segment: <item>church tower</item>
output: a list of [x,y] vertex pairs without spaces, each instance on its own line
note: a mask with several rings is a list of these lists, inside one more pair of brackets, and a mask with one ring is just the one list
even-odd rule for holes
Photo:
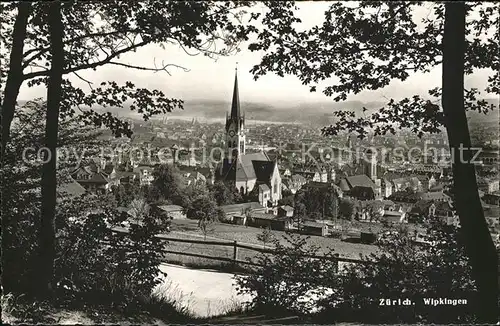
[[237,67],[235,70],[235,76],[233,94],[230,115],[226,115],[226,125],[225,129],[226,133],[225,138],[226,142],[225,156],[230,160],[235,159],[240,155],[245,155],[246,148],[245,139],[245,122],[244,115],[241,114],[237,75]]
[[365,156],[363,164],[364,166],[364,172],[368,177],[374,181],[377,179],[377,162],[376,153],[373,152],[369,149],[364,152]]

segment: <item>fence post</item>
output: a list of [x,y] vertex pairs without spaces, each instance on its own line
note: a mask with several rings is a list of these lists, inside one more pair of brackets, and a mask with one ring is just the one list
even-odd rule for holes
[[236,239],[234,242],[233,249],[233,263],[235,267],[236,265],[236,264],[238,257],[238,247]]
[[339,254],[336,254],[334,255],[335,259],[336,260],[334,260],[336,264],[336,273],[338,273],[340,269],[340,265]]

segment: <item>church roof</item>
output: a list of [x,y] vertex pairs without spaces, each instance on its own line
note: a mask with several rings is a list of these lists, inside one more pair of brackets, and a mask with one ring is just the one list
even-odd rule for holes
[[349,176],[345,178],[351,188],[358,187],[362,187],[371,188],[375,189],[376,187],[375,183],[367,176],[365,175],[356,175],[352,176]]
[[[228,159],[224,159],[222,163],[223,165],[222,173],[221,177],[226,180],[239,180],[237,181],[256,179],[261,180],[265,179],[266,175],[267,168],[261,168],[269,163],[273,163],[267,155],[263,152],[239,155],[237,159],[230,161]],[[258,172],[254,166],[254,162],[266,162],[264,163],[256,163],[257,168]],[[267,182],[269,179],[268,177],[265,181]],[[270,176],[272,174],[272,170]]]
[[265,182],[269,181],[274,171],[274,168],[276,163],[273,161],[252,161],[253,166],[257,181]]

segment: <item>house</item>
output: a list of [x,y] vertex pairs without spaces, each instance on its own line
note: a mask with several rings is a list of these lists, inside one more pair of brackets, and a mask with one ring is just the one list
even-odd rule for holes
[[101,171],[100,167],[91,163],[86,166],[82,166],[76,169],[71,173],[71,177],[88,191],[96,193],[104,193],[111,190],[111,186],[114,184],[119,183],[119,179],[110,180],[106,174]]
[[361,207],[355,207],[355,215],[357,220],[364,221],[372,221],[377,220],[383,215],[384,209],[385,201],[373,200],[369,200],[371,201],[366,201],[362,203]]
[[439,218],[445,223],[450,225],[454,225],[458,226],[459,224],[458,216],[456,214],[450,202],[451,201],[439,201],[423,199],[418,201],[410,211],[408,215],[408,220],[411,222],[415,221],[420,222],[428,218]]
[[149,166],[136,166],[138,167],[134,167],[133,172],[137,174],[139,177],[139,182],[141,186],[150,185],[154,180],[153,172],[153,168]]
[[308,182],[306,178],[299,174],[294,174],[289,178],[284,180],[283,182],[290,191],[294,194],[299,190]]
[[500,206],[500,193],[496,192],[498,193],[495,193],[485,194],[482,198],[484,202],[491,205]]
[[322,182],[321,181],[321,175],[319,171],[301,170],[296,170],[295,172],[294,170],[294,175],[299,175],[306,179],[308,181]]
[[360,200],[370,200],[380,198],[381,192],[381,187],[377,185],[366,175],[355,175],[353,176],[349,176],[342,178],[339,184],[340,189],[345,193]]
[[382,217],[384,219],[388,222],[392,224],[397,223],[405,223],[406,221],[406,212],[397,211],[387,210],[383,210]]
[[313,235],[322,236],[326,236],[328,233],[328,226],[327,224],[310,221],[305,221],[299,225],[299,232],[302,234]]
[[255,227],[269,228],[273,230],[277,230],[284,231],[289,229],[291,225],[291,218],[287,217],[277,217],[271,214],[252,213],[248,222],[249,225]]
[[197,172],[190,172],[183,174],[185,183],[186,186],[190,186],[193,185],[193,186],[201,184],[205,184],[208,182],[207,181],[206,177],[202,174],[200,172],[196,171]]
[[385,179],[387,178],[382,178],[381,181],[381,195],[383,198],[387,198],[391,196],[393,192],[393,186],[389,179]]
[[244,214],[236,214],[238,215],[233,215],[233,216],[232,220],[233,224],[238,225],[247,225],[247,216]]
[[421,200],[431,200],[441,202],[448,202],[451,200],[450,196],[442,192],[427,192],[423,193],[419,193],[418,198]]
[[139,175],[140,174],[129,171],[117,171],[117,178],[119,179],[119,183],[122,184],[131,184],[137,182],[139,182]]
[[402,203],[413,204],[423,199],[429,200],[433,199],[438,200],[438,199],[443,200],[449,200],[444,197],[448,195],[441,193],[429,193],[431,192],[426,193],[409,191],[403,190],[405,191],[398,191],[392,194],[388,199],[396,203]]
[[290,169],[286,168],[280,168],[280,173],[283,177],[287,177],[287,178],[291,176],[292,175]]
[[477,182],[478,184],[478,188],[486,193],[493,193],[499,191],[499,180],[494,178],[491,179],[487,178],[478,178]]
[[182,206],[174,205],[161,205],[157,207],[159,209],[173,219],[185,219],[187,218],[185,214],[184,209]]
[[294,208],[290,206],[286,205],[285,205],[278,207],[278,216],[283,217],[292,217],[294,212]]
[[268,185],[264,184],[260,184],[262,185],[259,185],[258,192],[259,203],[263,206],[265,207],[272,206],[272,204],[268,206],[268,202],[271,198],[271,190]]
[[68,180],[66,180],[57,186],[57,194],[58,198],[68,197],[73,198],[81,196],[81,195],[85,194],[86,190],[85,188],[73,179],[74,178],[69,177]]
[[209,167],[178,166],[178,167],[182,174],[184,178],[188,179],[185,184],[196,184],[201,182],[207,184],[213,184],[215,180],[214,181],[215,173],[213,169]]
[[221,206],[221,208],[224,212],[229,221],[233,221],[233,216],[236,215],[246,214],[247,212],[254,213],[265,213],[266,211],[266,207],[263,207],[260,203],[256,202],[250,202],[246,203],[234,204],[229,205],[225,205]]

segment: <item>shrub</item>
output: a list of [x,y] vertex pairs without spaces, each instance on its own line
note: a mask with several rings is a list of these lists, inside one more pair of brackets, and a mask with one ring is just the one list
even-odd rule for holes
[[269,227],[265,227],[267,228],[263,228],[261,233],[257,235],[257,240],[263,243],[264,248],[266,248],[266,244],[271,243],[274,237]]
[[[253,294],[254,298],[247,308],[274,315],[280,312],[307,315],[316,321],[332,323],[342,321],[373,323],[413,323],[418,322],[457,323],[470,323],[474,321],[474,312],[477,292],[471,276],[471,269],[464,251],[460,231],[456,227],[444,224],[439,221],[432,221],[427,233],[428,241],[435,244],[427,246],[417,245],[406,227],[401,227],[388,233],[378,241],[379,253],[360,258],[376,263],[353,263],[337,272],[337,262],[330,260],[319,260],[306,257],[310,255],[317,255],[317,248],[306,246],[306,239],[296,235],[286,235],[288,245],[282,245],[275,239],[276,251],[272,253],[259,255],[256,262],[261,266],[254,269],[249,276],[236,276],[239,293]],[[469,305],[433,306],[423,304],[423,298],[467,299]],[[411,300],[415,305],[404,306],[398,305],[380,306],[380,299],[406,299]],[[306,301],[306,296],[312,299]]]
[[[416,244],[405,227],[389,233],[377,243],[382,254],[363,257],[363,260],[376,260],[378,264],[355,264],[348,266],[338,279],[338,285],[327,299],[319,303],[323,311],[321,318],[329,318],[330,323],[336,320],[366,322],[399,323],[430,322],[448,323],[457,322],[471,322],[475,288],[471,275],[471,270],[461,242],[459,230],[452,226],[445,225],[434,220],[428,231],[428,239],[436,245],[422,247]],[[440,306],[436,307],[423,305],[423,298],[433,298],[468,299],[469,304],[465,306]],[[409,298],[416,305],[404,306],[379,306],[379,299],[404,299]]]
[[121,234],[112,231],[108,226],[120,223],[128,217],[124,214],[120,214],[112,208],[104,208],[90,213],[71,217],[71,212],[78,212],[77,208],[81,205],[85,205],[86,200],[79,199],[68,202],[61,208],[58,218],[58,256],[56,260],[55,279],[57,284],[58,296],[67,302],[91,302],[97,304],[108,305],[122,311],[129,311],[139,309],[141,302],[146,302],[154,287],[160,283],[162,279],[158,267],[161,261],[164,242],[153,236],[161,230],[156,223],[157,219],[153,212],[142,216],[142,225],[132,225],[128,234]]
[[306,314],[314,308],[314,301],[309,298],[324,293],[323,284],[328,283],[327,279],[335,275],[337,265],[336,261],[314,259],[307,256],[318,255],[319,247],[307,245],[307,238],[296,234],[286,234],[284,237],[286,241],[284,245],[277,239],[273,239],[273,243],[276,249],[271,254],[261,253],[256,257],[255,262],[261,266],[248,275],[242,275],[236,276],[238,294],[251,294],[254,298],[247,308],[256,311],[273,315],[280,313],[293,313]]

